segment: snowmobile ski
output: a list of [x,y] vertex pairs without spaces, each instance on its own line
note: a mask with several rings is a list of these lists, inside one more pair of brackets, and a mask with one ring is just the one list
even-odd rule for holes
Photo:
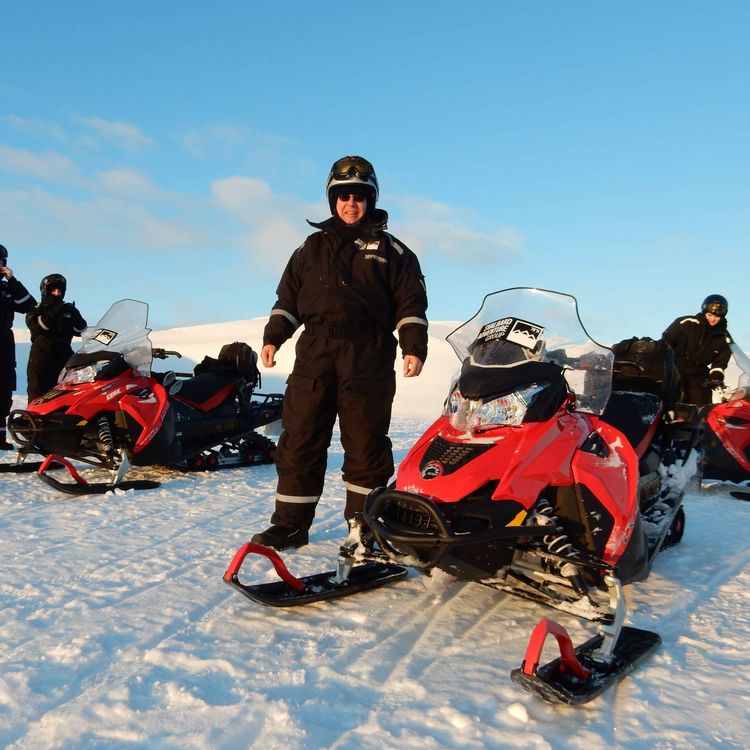
[[[82,477],[69,461],[62,457],[53,454],[47,457],[41,464],[37,471],[38,476],[47,484],[57,490],[72,495],[82,495],[103,494],[116,490],[136,490],[153,489],[159,487],[162,483],[152,480],[141,480],[117,481],[110,483],[90,483]],[[76,481],[72,483],[59,481],[47,474],[50,468],[64,467]]]
[[734,498],[747,501],[750,501],[750,490],[733,490],[729,494]]
[[[547,702],[578,705],[591,701],[633,669],[639,662],[661,643],[661,637],[656,633],[632,627],[622,627],[613,650],[608,659],[604,660],[597,654],[606,638],[601,632],[575,649],[565,628],[553,621],[543,618],[532,633],[522,667],[511,672],[511,679],[528,691],[537,694]],[[554,635],[560,648],[561,656],[542,666],[538,664],[545,638],[549,634]]]
[[[407,575],[407,568],[394,564],[370,562],[360,565],[353,565],[344,579],[333,571],[297,578],[290,573],[276,551],[265,546],[249,542],[239,548],[224,576],[224,581],[253,601],[268,606],[282,607],[299,606],[329,599],[344,597],[402,579]],[[239,570],[246,556],[251,553],[262,555],[270,560],[281,580],[272,582],[250,585],[241,583],[238,576]]]
[[44,461],[31,461],[33,462],[21,463],[0,463],[0,473],[12,473],[17,474],[38,472]]

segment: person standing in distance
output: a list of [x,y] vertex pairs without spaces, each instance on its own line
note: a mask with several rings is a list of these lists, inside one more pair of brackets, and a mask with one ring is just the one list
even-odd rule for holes
[[386,484],[393,473],[392,447],[388,434],[395,388],[396,330],[403,355],[403,376],[418,377],[427,355],[427,294],[417,255],[386,231],[388,215],[376,206],[380,189],[372,164],[360,156],[345,156],[334,163],[328,177],[326,191],[332,216],[320,223],[307,222],[316,229],[291,256],[277,289],[278,297],[264,331],[261,361],[266,368],[275,366],[275,354],[300,326],[304,327],[296,345],[294,366],[287,382],[282,419],[283,430],[276,453],[278,482],[271,528],[254,535],[251,541],[278,549],[305,546],[309,531],[323,490],[327,456],[335,420],[338,415],[344,458],[342,470],[346,494],[344,515],[348,522],[363,509],[365,498],[372,489]]
[[720,294],[711,294],[704,299],[700,312],[692,316],[681,317],[672,322],[662,335],[663,339],[674,349],[676,356],[676,364],[680,375],[684,397],[687,402],[701,406],[712,405],[712,388],[723,385],[724,373],[731,357],[730,338],[727,329],[728,300]]
[[12,395],[17,385],[16,374],[15,342],[12,329],[15,313],[26,313],[36,305],[36,301],[21,282],[14,275],[12,269],[7,266],[8,252],[5,246],[0,245],[0,450],[12,450],[14,446],[8,442],[6,434],[6,422],[12,406]]
[[87,324],[75,304],[64,302],[67,284],[65,277],[56,273],[44,277],[40,283],[41,303],[26,315],[26,322],[31,334],[31,346],[27,370],[28,399],[29,403],[53,388],[57,383],[60,372],[73,353],[71,342],[74,335],[80,336]]

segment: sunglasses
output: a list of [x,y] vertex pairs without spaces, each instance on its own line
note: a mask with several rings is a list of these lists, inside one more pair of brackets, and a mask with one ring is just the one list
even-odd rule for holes
[[349,177],[355,174],[361,178],[367,178],[374,174],[374,168],[369,162],[361,157],[355,156],[346,156],[336,161],[333,166],[332,171],[333,175],[338,179]]
[[341,193],[337,195],[337,199],[343,202],[347,202],[351,199],[358,203],[362,203],[366,200],[366,196],[362,193],[353,193]]

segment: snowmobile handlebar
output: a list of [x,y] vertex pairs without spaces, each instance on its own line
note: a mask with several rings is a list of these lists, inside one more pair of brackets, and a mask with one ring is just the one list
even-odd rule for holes
[[162,348],[152,348],[152,357],[156,359],[165,359],[170,356],[175,356],[181,358],[182,356],[179,352],[171,350],[166,350]]

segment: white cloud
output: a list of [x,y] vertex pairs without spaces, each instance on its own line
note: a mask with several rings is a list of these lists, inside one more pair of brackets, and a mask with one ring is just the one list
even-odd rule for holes
[[397,235],[412,249],[421,255],[435,253],[451,257],[459,256],[463,259],[481,263],[519,251],[523,244],[523,234],[511,227],[483,230],[472,215],[441,203],[410,196],[397,196],[389,200],[399,212]]
[[28,134],[50,138],[61,142],[65,142],[69,139],[66,133],[58,124],[37,119],[25,118],[13,115],[5,115],[0,117],[0,120],[6,123],[15,129]]
[[100,138],[123,148],[131,152],[139,152],[151,148],[156,145],[155,141],[144,133],[140,128],[133,124],[96,118],[87,118],[79,117],[74,119],[79,123],[90,129]]
[[54,152],[39,153],[7,146],[0,144],[0,169],[9,172],[56,183],[64,183],[75,186],[80,183],[81,177],[76,166],[70,159]]
[[125,168],[121,169],[104,171],[97,174],[95,180],[99,187],[107,192],[143,198],[155,198],[162,194],[160,189],[144,174],[136,170]]

